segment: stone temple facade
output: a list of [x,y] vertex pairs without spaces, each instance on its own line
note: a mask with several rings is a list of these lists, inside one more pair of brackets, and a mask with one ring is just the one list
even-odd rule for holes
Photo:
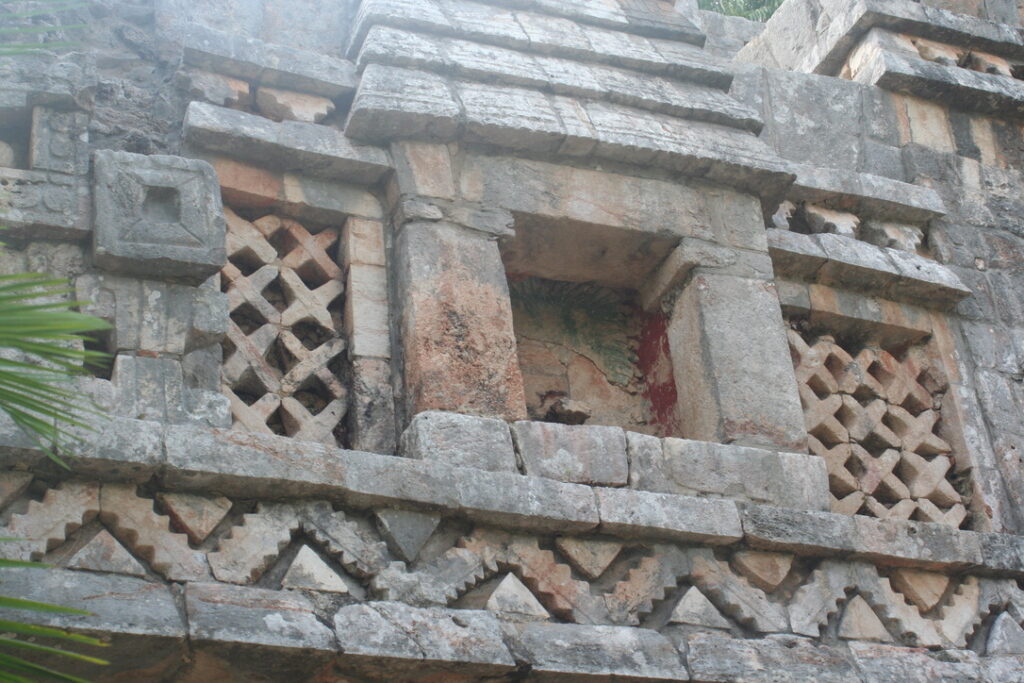
[[0,593],[84,607],[93,615],[33,617],[107,638],[112,666],[77,671],[102,681],[1024,681],[1024,39],[1017,0],[788,0],[766,25],[699,11],[691,0],[98,0],[79,17],[60,12],[52,20],[90,23],[79,53],[0,60],[0,222],[6,226],[2,272],[45,271],[70,278],[83,309],[113,324],[92,346],[112,353],[111,366],[90,368],[79,389],[109,415],[62,471],[7,422],[0,423],[0,535],[20,538],[5,551],[57,565],[53,570],[3,570]]

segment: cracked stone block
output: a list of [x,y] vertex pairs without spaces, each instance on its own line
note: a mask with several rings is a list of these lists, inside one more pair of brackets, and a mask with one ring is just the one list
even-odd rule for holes
[[381,509],[374,512],[378,528],[388,544],[389,548],[404,561],[411,562],[415,560],[423,546],[433,533],[440,521],[440,515],[401,509]]
[[1016,620],[1008,612],[1004,612],[996,618],[991,627],[987,641],[986,650],[986,655],[1019,655],[1024,654],[1024,630]]
[[631,539],[637,535],[647,535],[685,541],[697,541],[713,544],[729,544],[742,538],[744,534],[736,504],[729,500],[695,498],[672,494],[662,494],[624,489],[600,488],[594,490],[598,500],[602,532]]
[[365,673],[383,675],[393,680],[396,675],[415,672],[418,677],[428,673],[456,671],[461,675],[492,676],[510,673],[516,666],[504,643],[498,620],[491,612],[472,610],[456,610],[441,608],[416,608],[395,601],[344,606],[334,615],[334,626],[341,652],[339,663]]
[[526,421],[519,421],[511,426],[518,454],[528,475],[545,477],[571,483],[612,486],[626,485],[628,475],[625,434],[621,428],[604,426],[572,425]]
[[159,279],[188,281],[197,284],[218,272],[225,262],[225,225],[217,178],[212,166],[203,161],[160,155],[148,156],[105,150],[95,152],[94,202],[96,228],[92,245],[96,264],[111,271]]
[[180,362],[172,358],[155,358],[121,354],[116,357],[112,377],[117,396],[116,411],[119,416],[174,423],[195,422],[213,427],[225,427],[231,425],[230,406],[227,397],[217,392],[186,387]]
[[531,664],[531,675],[538,681],[603,681],[619,679],[652,681],[661,680],[687,680],[687,671],[675,648],[667,638],[652,630],[613,626],[597,626],[566,624],[533,623],[524,625],[507,625],[504,630],[511,650],[517,661]]
[[401,437],[400,453],[405,457],[443,462],[457,467],[469,467],[486,470],[516,472],[516,458],[508,425],[502,420],[438,411],[426,411],[416,415]]
[[978,655],[972,651],[960,650],[947,650],[938,656],[931,656],[926,650],[906,648],[883,644],[851,642],[849,646],[856,664],[864,679],[881,683],[928,683],[934,681],[982,681]]

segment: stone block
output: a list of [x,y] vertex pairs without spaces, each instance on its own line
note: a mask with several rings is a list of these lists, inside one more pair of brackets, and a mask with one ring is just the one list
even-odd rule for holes
[[104,416],[90,419],[94,429],[87,431],[77,428],[70,430],[82,440],[65,447],[75,457],[69,462],[75,472],[87,476],[114,479],[120,481],[142,482],[151,479],[162,466],[165,460],[163,452],[164,425],[160,422],[137,420],[111,416]]
[[184,123],[184,135],[187,142],[209,151],[288,170],[297,168],[312,176],[325,176],[334,181],[349,180],[363,184],[373,184],[391,170],[385,149],[354,144],[343,134],[334,128],[296,121],[274,122],[259,116],[199,102],[192,102],[187,110]]
[[410,142],[397,142],[392,144],[391,150],[395,165],[398,185],[401,193],[445,199],[454,199],[456,195],[455,182],[449,148],[445,145]]
[[[598,509],[593,489],[585,485],[563,483],[547,479],[503,472],[490,472],[469,468],[455,468],[452,473],[462,514],[481,523],[537,530],[545,532],[578,533],[594,529],[599,523]],[[444,485],[451,486],[450,479]]]
[[386,359],[391,357],[390,328],[390,316],[388,302],[387,271],[385,267],[355,263],[348,266],[346,274],[346,285],[344,329],[349,341],[349,354],[355,357],[373,357]]
[[730,544],[743,537],[739,513],[734,502],[730,501],[688,497],[675,494],[652,493],[627,489],[610,489],[603,488],[595,490],[598,502],[602,532],[621,537],[632,538],[640,536],[666,538],[679,541],[693,541],[711,544]]
[[958,568],[982,563],[980,538],[975,533],[956,529],[945,525],[899,520],[883,520],[862,516],[853,516],[853,540],[855,556],[887,564],[899,564],[931,568]]
[[665,680],[688,680],[687,671],[672,643],[656,631],[618,626],[600,626],[568,624],[532,623],[517,625],[507,625],[503,628],[509,649],[516,661],[529,665],[532,679],[539,681],[604,681],[617,679],[650,681]]
[[76,297],[88,303],[82,307],[84,312],[101,318],[111,324],[109,351],[113,352],[125,350],[172,354],[177,355],[218,344],[226,333],[228,324],[228,310],[227,299],[222,293],[207,287],[197,288],[152,280],[142,280],[106,274],[88,273],[75,279]]
[[0,220],[8,228],[9,234],[29,236],[33,239],[51,239],[79,241],[89,236],[92,230],[92,212],[89,207],[90,197],[88,184],[78,177],[38,171],[28,171],[0,167],[0,184],[5,189],[0,195]]
[[890,645],[853,642],[848,645],[858,670],[865,679],[882,683],[923,683],[935,681],[982,681],[979,656],[971,650],[948,650],[936,657],[922,649],[898,647]]
[[169,156],[143,156],[124,152],[98,151],[95,155],[94,197],[96,225],[93,244],[95,262],[105,269],[157,279],[180,280],[198,283],[219,271],[225,260],[225,228],[217,179],[212,167],[205,162]]
[[256,90],[256,105],[262,114],[277,121],[288,120],[312,123],[318,123],[334,112],[335,106],[331,100],[321,96],[295,92],[276,88],[261,87]]
[[824,460],[816,456],[669,438],[656,445],[644,437],[630,433],[630,485],[634,488],[665,493],[679,493],[685,495],[708,495],[806,510],[827,510],[829,503],[827,471]]
[[198,100],[219,106],[249,108],[252,104],[250,85],[247,81],[216,73],[197,69],[183,69],[177,73],[177,85],[187,92],[190,101]]
[[322,667],[326,667],[334,655],[336,646],[333,631],[318,620],[311,601],[293,591],[274,591],[257,588],[210,583],[188,583],[184,592],[184,607],[188,622],[189,639],[195,649],[194,673],[199,671],[200,680],[228,667],[234,680],[297,680]]
[[398,557],[407,562],[414,562],[420,551],[440,523],[440,515],[401,509],[377,509],[374,513],[378,529],[387,542],[389,547]]
[[813,279],[822,266],[827,262],[828,258],[825,252],[813,237],[781,229],[768,229],[767,233],[770,255],[777,275],[801,279]]
[[308,51],[285,45],[268,42],[233,32],[220,31],[197,23],[190,23],[183,27],[181,35],[186,63],[200,68],[271,87],[283,87],[332,99],[354,91],[357,80],[354,65],[350,62],[331,57],[319,51]]
[[475,610],[452,610],[441,608],[416,608],[396,601],[344,606],[334,615],[334,626],[340,650],[339,663],[346,668],[350,667],[367,675],[405,676],[414,674],[419,677],[425,674],[443,675],[456,670],[460,676],[496,676],[512,672],[516,665],[503,642],[499,622],[492,613]]
[[[6,568],[3,573],[5,594],[29,600],[72,606],[88,610],[90,614],[84,615],[3,610],[3,619],[62,629],[71,629],[78,633],[102,639],[109,646],[101,649],[77,646],[74,651],[110,660],[107,667],[77,662],[72,669],[75,675],[97,680],[107,677],[126,680],[143,680],[151,676],[172,676],[180,667],[187,650],[185,643],[187,628],[177,606],[173,589],[158,583],[133,577],[70,570],[58,568],[40,569]],[[32,660],[62,671],[69,671],[67,658],[38,659],[32,656]]]
[[350,217],[345,223],[342,234],[342,239],[339,251],[339,257],[345,267],[353,264],[386,266],[386,259],[384,237],[384,225],[379,221],[370,220],[354,217]]
[[626,484],[628,475],[625,434],[621,428],[604,426],[572,425],[539,422],[521,421],[514,423],[511,427],[518,455],[527,475],[540,476],[567,482],[604,486],[621,486]]
[[446,141],[454,139],[463,109],[455,99],[448,82],[442,77],[424,72],[370,64],[364,71],[345,129],[346,134],[356,139],[381,140],[392,138],[405,138]]
[[393,304],[399,312],[399,325],[404,352],[407,411],[413,414],[427,410],[443,410],[515,420],[525,418],[525,402],[505,270],[497,244],[480,233],[444,223],[409,223],[399,230],[394,248],[397,301]]
[[960,301],[972,295],[971,291],[957,276],[951,269],[934,261],[904,250],[886,249],[890,261],[895,265],[898,276],[890,291],[893,298],[904,300],[932,302],[932,307],[950,309]]
[[230,408],[227,397],[200,389],[193,389],[185,385],[180,361],[170,358],[156,358],[121,354],[115,358],[112,380],[117,392],[117,414],[123,417],[174,423],[195,421],[213,427],[224,427],[230,425]]
[[858,678],[858,671],[852,659],[845,650],[835,647],[820,645],[809,639],[786,635],[770,636],[760,639],[741,639],[719,632],[700,632],[686,637],[687,662],[694,680],[793,683],[810,680],[832,683],[843,683]]
[[28,164],[33,170],[50,171],[72,175],[82,175],[88,172],[89,163],[88,152],[88,130],[89,114],[79,111],[65,112],[43,107],[34,107],[32,114],[31,132]]
[[850,516],[814,511],[801,511],[771,506],[746,504],[740,507],[744,538],[753,547],[804,554],[831,554],[837,551],[848,552],[853,550],[856,542],[854,538],[855,528],[854,519]]
[[391,366],[389,360],[374,358],[353,358],[352,363],[353,382],[351,387],[348,429],[350,444],[354,449],[375,453],[392,454],[396,453],[396,429],[394,399],[391,376]]
[[[806,443],[806,433],[794,375],[783,330],[778,296],[771,282],[706,272],[694,275],[677,300],[670,320],[669,335],[676,385],[687,388],[691,399],[681,404],[684,435],[697,440],[734,443],[740,445],[802,451]],[[751,328],[760,330],[757,343],[751,343],[747,333]]]
[[404,457],[441,462],[458,467],[470,467],[492,471],[517,472],[515,453],[509,427],[503,420],[436,411],[426,411],[415,416],[401,436],[400,452]]

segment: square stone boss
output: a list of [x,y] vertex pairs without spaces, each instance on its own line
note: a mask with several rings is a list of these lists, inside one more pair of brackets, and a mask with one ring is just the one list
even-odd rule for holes
[[154,279],[179,280],[198,283],[218,272],[225,262],[225,226],[218,179],[212,166],[204,161],[161,155],[148,156],[116,151],[97,151],[94,156],[94,190],[95,224],[93,247],[96,264],[108,270]]

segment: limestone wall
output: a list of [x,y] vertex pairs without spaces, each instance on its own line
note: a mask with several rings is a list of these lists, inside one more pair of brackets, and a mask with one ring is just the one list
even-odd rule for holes
[[383,0],[300,2],[100,2],[78,17],[94,28],[79,53],[8,58],[0,67],[0,222],[8,226],[2,272],[47,271],[71,278],[84,309],[113,323],[93,344],[113,357],[78,381],[81,392],[109,414],[60,471],[14,426],[0,421],[0,523],[15,555],[58,565],[50,571],[3,570],[7,593],[87,607],[94,615],[37,617],[108,637],[112,667],[79,672],[99,680],[237,681],[738,680],[1024,680],[1024,421],[1024,212],[1020,192],[1024,162],[1024,41],[1013,1],[789,0],[764,26],[661,0]]

